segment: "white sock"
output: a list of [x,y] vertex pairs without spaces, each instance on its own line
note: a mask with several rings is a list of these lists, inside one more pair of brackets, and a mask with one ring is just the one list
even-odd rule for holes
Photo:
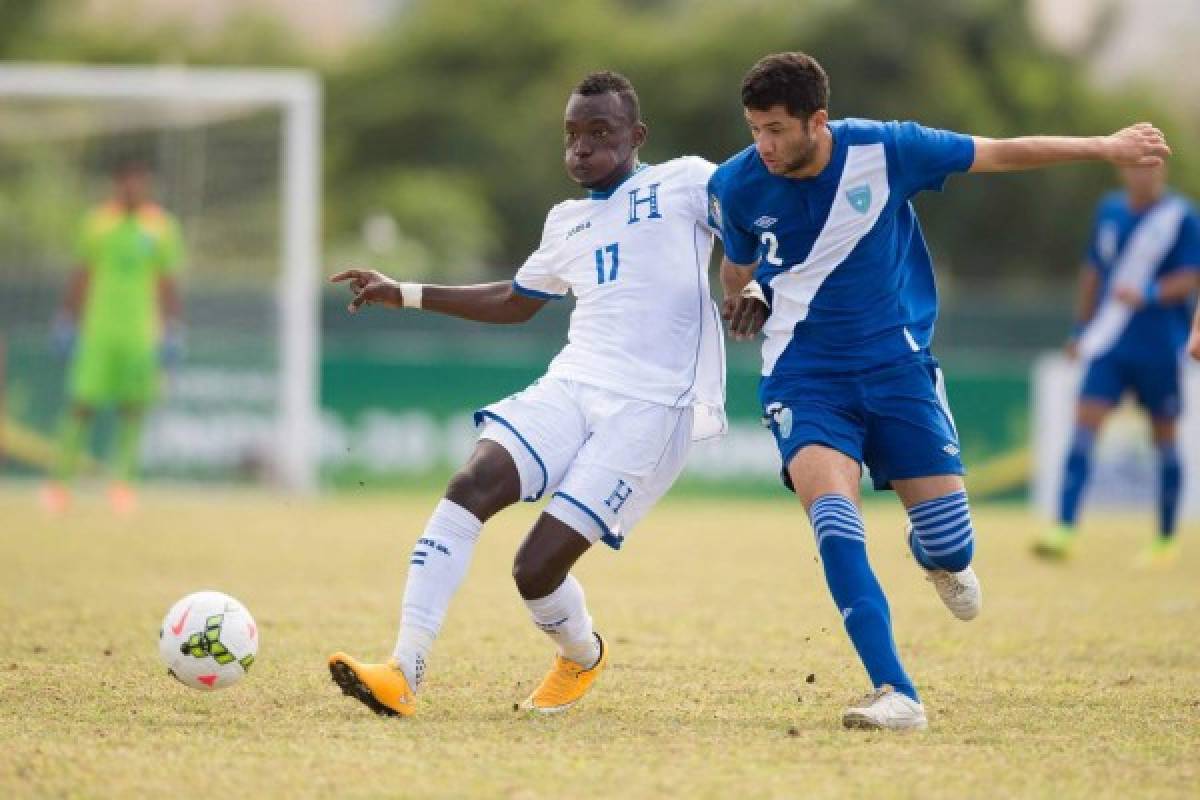
[[535,624],[552,638],[562,657],[589,668],[598,661],[601,653],[599,642],[594,634],[591,618],[586,607],[583,588],[573,575],[568,574],[563,583],[550,594],[544,597],[524,601],[531,613]]
[[483,524],[469,511],[447,499],[442,498],[413,549],[403,598],[401,621],[394,657],[415,692],[424,678],[428,653],[444,621],[448,605],[466,573]]

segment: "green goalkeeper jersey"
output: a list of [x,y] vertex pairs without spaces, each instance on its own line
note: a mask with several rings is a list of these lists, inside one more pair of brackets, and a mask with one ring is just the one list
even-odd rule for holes
[[133,212],[111,203],[95,208],[85,219],[79,240],[78,255],[89,273],[88,289],[81,322],[81,335],[84,341],[100,339],[138,349],[156,348],[160,333],[158,290],[159,277],[177,270],[182,257],[182,247],[178,225],[172,216],[156,205],[146,204]]

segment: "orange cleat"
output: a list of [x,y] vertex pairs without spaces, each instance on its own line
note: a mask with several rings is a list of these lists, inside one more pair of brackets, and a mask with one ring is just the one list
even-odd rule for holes
[[344,653],[339,652],[332,655],[328,662],[332,680],[339,686],[344,694],[358,700],[379,715],[409,717],[415,713],[415,698],[402,671],[394,662],[383,664],[362,664]]
[[599,634],[595,634],[600,646],[600,656],[596,664],[588,668],[560,656],[556,657],[554,664],[542,682],[524,702],[523,707],[527,710],[543,714],[555,714],[564,712],[581,699],[589,690],[606,665],[608,654],[607,647]]

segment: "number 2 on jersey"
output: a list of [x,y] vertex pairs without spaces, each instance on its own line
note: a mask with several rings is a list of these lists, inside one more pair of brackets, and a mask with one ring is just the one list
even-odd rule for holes
[[[595,250],[595,260],[598,284],[602,284],[608,281],[613,281],[617,278],[619,262],[619,252],[618,243],[613,243]],[[610,259],[605,258],[606,253],[610,255]],[[606,265],[606,260],[612,263]],[[606,266],[608,271],[606,276]]]
[[765,258],[768,264],[775,266],[781,266],[783,263],[783,259],[778,257],[777,253],[779,244],[775,234],[769,231],[761,233],[761,241],[768,249]]

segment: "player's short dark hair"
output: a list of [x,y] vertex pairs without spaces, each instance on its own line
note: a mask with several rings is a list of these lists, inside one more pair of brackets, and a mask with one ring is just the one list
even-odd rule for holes
[[741,97],[744,108],[759,111],[765,111],[782,104],[791,116],[804,119],[819,110],[827,109],[830,91],[828,76],[816,59],[802,52],[786,52],[764,56],[744,76],[741,87]]
[[583,96],[592,96],[612,92],[617,94],[622,102],[630,121],[635,123],[640,121],[640,105],[636,91],[629,79],[618,73],[606,70],[592,72],[585,76],[574,89],[574,93]]
[[122,177],[133,174],[154,172],[153,160],[147,155],[140,153],[123,153],[112,157],[110,164],[110,172],[115,177]]

